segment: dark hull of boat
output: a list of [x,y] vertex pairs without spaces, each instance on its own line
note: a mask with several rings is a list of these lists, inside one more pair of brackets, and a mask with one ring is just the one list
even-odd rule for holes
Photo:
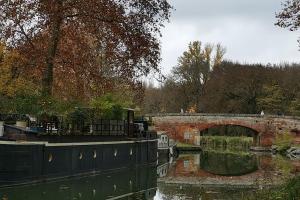
[[65,143],[25,142],[16,142],[0,141],[0,187],[44,181],[49,180],[65,178],[96,173],[124,168],[131,168],[136,166],[147,165],[157,162],[157,140],[135,140],[131,141],[92,142],[82,143]]

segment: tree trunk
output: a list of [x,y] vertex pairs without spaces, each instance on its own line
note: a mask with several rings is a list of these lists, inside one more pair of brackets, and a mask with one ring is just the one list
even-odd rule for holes
[[63,0],[57,0],[56,6],[54,11],[50,17],[50,21],[51,25],[50,28],[50,32],[48,48],[48,52],[46,56],[46,68],[43,74],[42,87],[42,91],[44,96],[48,96],[52,95],[53,81],[54,66],[55,58],[57,51],[60,38],[60,36],[61,26],[63,21],[62,8],[63,4]]

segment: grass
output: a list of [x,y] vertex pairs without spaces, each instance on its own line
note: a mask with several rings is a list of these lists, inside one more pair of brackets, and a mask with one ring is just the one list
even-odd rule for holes
[[292,147],[296,147],[300,148],[300,144],[292,144]]
[[290,134],[286,133],[282,134],[277,134],[275,139],[274,143],[277,147],[278,152],[281,153],[285,153],[287,149],[288,150],[291,147],[292,143],[292,136]]
[[252,154],[248,151],[240,151],[236,150],[224,149],[210,149],[206,150],[203,150],[211,153],[214,153],[227,155],[229,154],[233,155],[248,156]]
[[180,143],[177,143],[177,147],[182,148],[184,148],[187,147],[185,148],[190,147],[199,147],[199,146],[185,143],[178,142]]
[[260,190],[248,196],[245,200],[255,200],[259,199],[264,200],[300,200],[300,177],[298,176],[288,181],[281,187],[280,187],[273,189]]
[[205,149],[210,149],[215,150],[219,149],[236,150],[249,150],[249,149],[253,142],[253,138],[251,137],[238,137],[218,136],[202,136],[200,140],[200,145],[195,145],[181,142],[177,143],[177,147],[180,148],[189,148],[202,147]]
[[202,136],[200,142],[201,140],[201,146],[211,149],[209,148],[216,149],[222,148],[221,149],[242,150],[248,150],[253,143],[253,138],[251,137],[238,137],[218,136]]
[[276,170],[282,173],[285,177],[289,177],[289,176],[293,170],[293,168],[292,164],[289,159],[281,155],[278,155],[272,159],[272,163],[274,164],[272,164],[276,169]]

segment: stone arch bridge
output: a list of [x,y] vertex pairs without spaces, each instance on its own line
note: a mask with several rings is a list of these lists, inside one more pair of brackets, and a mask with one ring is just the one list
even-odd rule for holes
[[293,143],[300,144],[300,117],[282,116],[276,116],[268,115],[262,116],[258,115],[238,114],[189,114],[182,114],[166,113],[162,114],[147,114],[146,117],[150,117],[157,131],[166,131],[170,137],[175,139],[178,141],[184,141],[186,133],[190,133],[193,138],[193,134],[199,136],[199,132],[209,128],[218,126],[223,125],[234,125],[249,128],[253,130],[257,133],[254,137],[255,142],[256,146],[269,147],[273,144],[276,134],[280,134],[287,133],[291,135],[293,139]]

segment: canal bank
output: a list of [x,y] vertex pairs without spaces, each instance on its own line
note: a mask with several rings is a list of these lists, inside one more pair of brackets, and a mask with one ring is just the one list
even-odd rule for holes
[[216,199],[229,200],[272,200],[276,199],[293,200],[300,200],[300,178],[298,177],[286,182],[282,185],[278,186],[273,186],[268,188],[264,187],[255,188],[249,187],[244,187],[240,188],[234,187],[222,187],[194,185],[174,184],[170,184],[158,183],[158,188],[157,195],[155,195],[161,197],[156,199],[172,200],[177,198],[184,199],[195,199],[212,200]]

